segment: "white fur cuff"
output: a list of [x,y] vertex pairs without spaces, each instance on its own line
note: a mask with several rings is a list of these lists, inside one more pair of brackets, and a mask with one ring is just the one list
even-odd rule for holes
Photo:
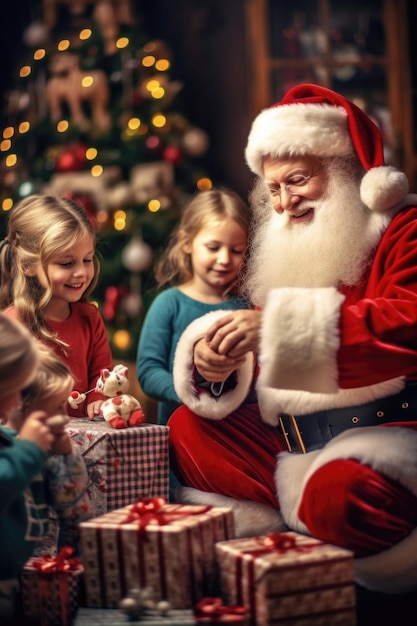
[[338,327],[340,315],[340,306],[345,297],[333,288],[312,289],[294,288],[273,289],[268,295],[264,313],[260,349],[260,361],[263,384],[271,388],[310,391],[316,393],[336,393],[338,389],[336,355],[339,345]]
[[223,310],[218,310],[209,313],[193,321],[186,329],[178,342],[174,361],[173,374],[175,389],[182,402],[196,414],[211,419],[222,419],[238,408],[245,399],[250,389],[254,368],[254,357],[252,353],[248,353],[243,364],[236,370],[237,384],[234,389],[216,397],[202,389],[197,389],[193,382],[193,352],[195,343],[204,337],[210,326],[218,319],[231,312]]

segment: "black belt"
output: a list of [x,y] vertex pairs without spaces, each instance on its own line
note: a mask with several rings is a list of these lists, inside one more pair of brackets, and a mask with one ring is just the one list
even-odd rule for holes
[[321,448],[334,437],[345,430],[356,427],[371,426],[394,422],[417,421],[417,380],[406,384],[405,388],[397,394],[359,405],[325,410],[312,413],[301,416],[279,415],[279,423],[289,450],[297,452],[306,452]]

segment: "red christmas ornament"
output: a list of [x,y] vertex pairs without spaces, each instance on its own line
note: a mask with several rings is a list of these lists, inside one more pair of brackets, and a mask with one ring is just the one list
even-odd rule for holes
[[179,147],[171,145],[172,146],[167,146],[163,151],[163,159],[170,162],[175,165],[176,165],[180,164],[183,159],[183,154]]
[[148,137],[147,138],[145,142],[146,147],[149,153],[153,155],[159,155],[163,146],[162,141],[158,136],[152,135]]
[[123,286],[121,287],[111,286],[106,289],[105,294],[105,300],[102,307],[102,312],[103,316],[107,321],[111,321],[115,318],[117,309],[121,301],[128,293],[128,289]]
[[64,193],[64,197],[68,198],[76,202],[83,207],[95,229],[97,229],[98,225],[96,216],[97,212],[97,208],[96,204],[91,196],[84,194],[79,194],[70,192]]
[[55,162],[55,171],[61,172],[78,171],[83,170],[86,162],[86,146],[79,143],[69,145],[59,152]]

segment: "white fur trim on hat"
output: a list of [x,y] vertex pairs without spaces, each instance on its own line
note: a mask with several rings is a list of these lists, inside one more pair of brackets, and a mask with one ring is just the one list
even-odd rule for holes
[[174,386],[177,394],[181,400],[187,407],[200,416],[215,420],[222,419],[238,408],[245,399],[249,391],[254,371],[254,356],[251,352],[247,354],[243,363],[236,371],[237,385],[233,390],[221,394],[217,397],[204,390],[198,390],[193,382],[193,353],[195,343],[204,337],[210,326],[218,319],[225,315],[230,314],[230,311],[222,310],[216,310],[196,319],[185,329],[178,342],[174,358],[173,371]]
[[292,156],[310,154],[320,157],[330,157],[354,155],[355,151],[347,128],[347,114],[344,108],[328,104],[296,103],[265,109],[259,114],[253,123],[246,148],[246,160],[252,171],[262,177],[262,167],[264,158],[268,156],[275,158],[287,155]]
[[[357,155],[357,144],[361,142],[372,142],[373,136],[367,137],[356,136],[353,141],[348,124],[348,113],[344,107],[325,103],[290,102],[290,103],[264,109],[253,122],[245,151],[246,161],[252,171],[259,176],[263,177],[263,162],[266,157],[276,158],[310,154],[322,158],[343,157]],[[409,185],[406,175],[392,166],[372,163],[365,163],[362,156],[361,162],[366,171],[361,182],[360,196],[365,206],[374,211],[384,211],[398,207],[408,193]]]

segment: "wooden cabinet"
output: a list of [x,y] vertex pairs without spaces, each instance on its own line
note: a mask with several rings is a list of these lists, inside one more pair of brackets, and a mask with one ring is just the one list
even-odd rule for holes
[[406,171],[412,187],[417,188],[417,142],[414,129],[416,122],[413,118],[412,62],[409,41],[409,30],[413,0],[351,0],[347,3],[334,0],[246,0],[245,6],[247,30],[249,67],[251,74],[250,107],[253,118],[263,108],[279,100],[290,87],[303,82],[319,84],[330,88],[353,100],[375,119],[383,134],[386,150],[386,161]]

